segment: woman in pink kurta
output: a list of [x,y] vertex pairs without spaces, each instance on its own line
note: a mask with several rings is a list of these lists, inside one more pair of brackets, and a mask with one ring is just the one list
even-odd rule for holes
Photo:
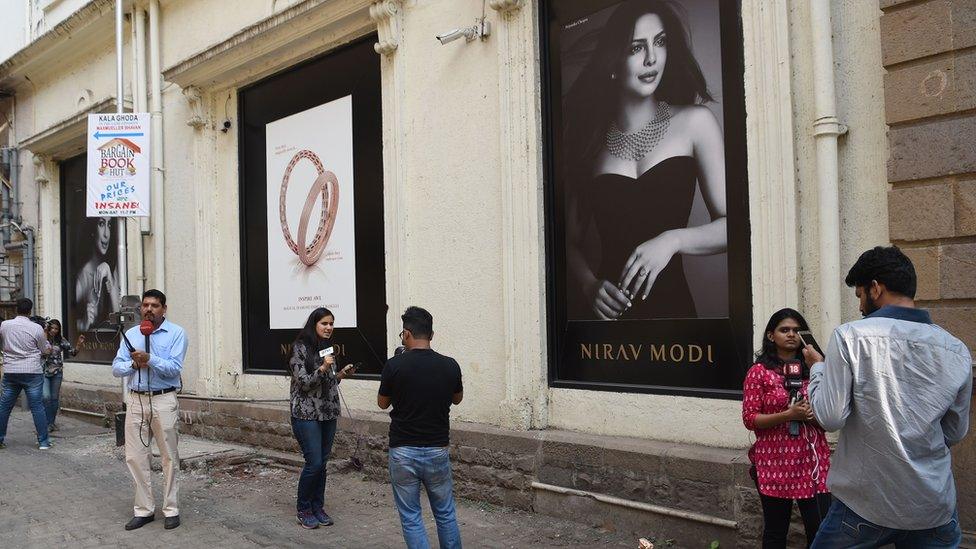
[[[744,381],[742,415],[745,426],[755,432],[756,440],[749,452],[764,515],[763,548],[785,548],[793,503],[797,502],[804,524],[808,547],[812,542],[830,503],[826,482],[829,465],[829,451],[824,431],[817,423],[807,400],[808,370],[803,365],[803,380],[799,401],[791,405],[783,370],[784,363],[791,361],[803,362],[798,331],[809,329],[801,314],[792,309],[782,309],[771,316],[764,333],[762,348]],[[799,421],[799,437],[788,434],[790,421]]]

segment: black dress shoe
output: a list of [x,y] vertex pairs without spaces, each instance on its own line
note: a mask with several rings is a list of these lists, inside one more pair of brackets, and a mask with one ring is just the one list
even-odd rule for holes
[[126,531],[138,529],[154,520],[154,515],[144,516],[146,517],[135,516],[128,522],[126,523],[124,527]]
[[164,524],[164,529],[172,529],[177,528],[180,524],[180,519],[179,515],[175,515],[177,516],[165,517]]

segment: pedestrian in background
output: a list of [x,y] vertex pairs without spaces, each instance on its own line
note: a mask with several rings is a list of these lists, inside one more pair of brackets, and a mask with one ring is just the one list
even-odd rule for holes
[[324,509],[324,498],[327,475],[326,467],[334,441],[340,409],[338,386],[341,380],[354,374],[355,366],[347,365],[338,370],[338,361],[331,338],[333,333],[335,317],[327,308],[317,308],[309,316],[293,345],[289,364],[291,375],[290,398],[291,420],[293,432],[301,448],[305,462],[299,478],[296,503],[298,523],[304,528],[309,529],[332,525],[333,521]]
[[61,386],[63,378],[63,362],[66,357],[73,357],[77,355],[78,349],[85,341],[85,336],[81,334],[73,347],[67,337],[62,332],[62,324],[56,319],[52,319],[47,323],[46,334],[51,347],[51,352],[46,358],[44,364],[44,373],[43,396],[49,433],[59,429],[55,422],[59,407],[59,399]]
[[[784,364],[791,361],[802,362],[802,344],[798,332],[809,328],[801,313],[785,307],[773,314],[767,323],[761,347],[754,364],[747,373],[743,387],[742,418],[746,427],[755,432],[756,440],[748,452],[762,507],[764,524],[762,548],[767,549],[786,549],[794,500],[802,517],[808,546],[812,543],[831,502],[826,483],[829,467],[829,449],[824,430],[815,421],[807,397],[809,370],[804,368],[799,402],[790,403],[790,394],[785,385]],[[790,436],[789,423],[799,421],[799,436]]]
[[0,449],[5,447],[4,442],[10,414],[21,391],[24,390],[31,411],[37,436],[39,450],[48,450],[51,446],[48,432],[47,421],[43,400],[43,357],[51,352],[51,348],[47,340],[44,328],[29,318],[34,303],[28,298],[19,298],[16,303],[17,316],[0,324],[0,337],[4,358],[4,368],[0,401]]
[[427,549],[429,544],[422,517],[420,502],[421,487],[425,488],[436,524],[440,549],[458,549],[462,547],[453,497],[453,480],[448,448],[450,429],[450,406],[459,404],[463,397],[462,377],[459,365],[453,358],[435,352],[430,346],[433,335],[431,313],[419,307],[409,307],[401,317],[403,329],[400,334],[404,352],[389,359],[383,369],[377,399],[378,406],[384,410],[392,406],[389,434],[389,468],[395,504],[399,514],[405,542],[409,549]]

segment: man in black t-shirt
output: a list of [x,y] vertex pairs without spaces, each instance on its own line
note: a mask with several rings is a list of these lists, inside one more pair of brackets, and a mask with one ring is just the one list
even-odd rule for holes
[[426,490],[437,527],[440,548],[461,548],[461,540],[456,518],[451,467],[448,450],[450,425],[449,416],[451,404],[460,404],[463,397],[462,377],[459,365],[454,359],[435,352],[429,347],[433,334],[431,313],[419,307],[409,307],[402,316],[403,328],[400,337],[406,351],[388,360],[383,370],[377,401],[380,408],[387,409],[392,405],[389,439],[389,467],[395,502],[400,517],[405,542],[409,549],[429,547],[421,513],[420,498],[421,484]]

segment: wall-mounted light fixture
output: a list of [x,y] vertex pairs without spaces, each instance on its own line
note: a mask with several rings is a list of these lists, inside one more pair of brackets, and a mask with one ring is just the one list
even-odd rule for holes
[[490,35],[490,29],[491,23],[483,17],[477,19],[473,26],[454,29],[444,34],[437,35],[436,39],[443,45],[463,37],[466,39],[466,42],[470,42],[478,38],[485,41]]

